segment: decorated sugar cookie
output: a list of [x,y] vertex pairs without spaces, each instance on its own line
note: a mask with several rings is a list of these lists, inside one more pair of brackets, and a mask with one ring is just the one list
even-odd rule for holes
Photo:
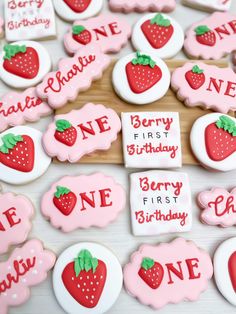
[[165,62],[158,58],[152,53],[147,55],[143,52],[136,52],[128,55],[120,59],[116,64],[113,70],[112,79],[113,86],[117,94],[123,99],[128,102],[141,105],[156,101],[161,98],[167,93],[170,83],[170,72]]
[[170,303],[178,303],[184,301],[197,301],[201,293],[207,289],[208,280],[213,276],[213,267],[209,254],[196,246],[195,242],[187,241],[181,237],[169,243],[162,243],[159,245],[143,245],[132,255],[129,263],[124,268],[124,281],[125,287],[128,293],[139,300],[143,304],[148,305],[155,309],[159,309]]
[[0,77],[6,84],[15,88],[24,88],[28,87],[33,86],[40,82],[43,78],[49,71],[51,68],[51,62],[50,57],[48,53],[44,47],[40,44],[36,42],[32,41],[20,41],[4,46],[3,50],[0,54]]
[[49,115],[52,111],[50,107],[42,100],[37,96],[35,92],[35,88],[30,88],[21,93],[15,92],[10,92],[4,95],[0,99],[0,132],[6,129],[11,126],[15,126],[23,124],[27,121],[32,122],[39,120],[41,117]]
[[106,312],[111,308],[118,298],[123,284],[123,277],[121,265],[115,255],[107,248],[99,244],[95,243],[84,242],[72,246],[66,249],[59,257],[56,263],[53,274],[53,284],[54,292],[59,303],[67,314],[86,313],[102,314]]
[[30,1],[8,0],[4,0],[5,2],[4,12],[5,16],[5,29],[7,41],[28,40],[33,39],[52,38],[56,35],[56,30],[55,15],[53,5],[51,0],[36,0]]
[[121,129],[121,123],[118,115],[114,110],[107,108],[102,105],[95,105],[90,103],[87,104],[79,110],[74,110],[67,114],[55,116],[54,121],[49,126],[43,137],[43,145],[45,150],[50,157],[56,157],[61,161],[68,161],[72,163],[77,162],[83,156],[91,153],[97,150],[108,150],[110,147],[112,142],[117,139],[117,134]]
[[236,16],[225,12],[216,12],[208,17],[198,22],[193,24],[187,32],[186,37],[184,44],[185,51],[189,56],[193,58],[212,59],[219,59],[236,49]]
[[132,35],[132,43],[136,50],[141,50],[147,53],[151,53],[156,56],[160,58],[171,58],[177,54],[182,48],[184,41],[184,34],[182,29],[180,25],[171,17],[167,15],[159,13],[152,13],[154,14],[145,15],[135,24]]
[[149,11],[160,12],[168,12],[173,11],[176,5],[176,4],[175,0],[147,0],[143,1],[141,0],[128,0],[130,1],[122,0],[110,0],[109,2],[110,8],[114,11],[122,11],[126,13],[129,13],[134,11],[143,12]]
[[0,180],[4,181],[11,184],[22,184],[27,183],[34,180],[42,175],[48,168],[51,162],[51,158],[48,157],[44,151],[41,143],[42,137],[42,133],[35,129],[29,127],[23,126],[17,126],[6,131],[0,134]]
[[211,170],[224,171],[228,171],[236,169],[236,119],[232,117],[218,113],[211,113],[203,116],[196,120],[192,128],[190,136],[192,150],[194,154],[201,164],[205,167]]
[[3,35],[4,29],[3,31],[4,22],[2,18],[0,16],[0,39]]
[[36,92],[41,99],[46,99],[52,108],[59,108],[65,105],[69,101],[74,101],[80,91],[84,91],[90,88],[92,81],[101,78],[104,70],[110,65],[110,57],[102,53],[98,45],[91,44],[80,49],[73,57],[61,59],[59,62],[57,71],[51,72],[45,76],[43,82],[37,86]]
[[171,83],[172,89],[177,92],[177,97],[189,107],[201,106],[201,107],[223,113],[227,113],[230,111],[236,111],[236,104],[235,100],[236,94],[236,75],[231,68],[220,68],[213,65],[209,65],[200,62],[194,63],[189,62],[177,69],[172,74]]
[[89,176],[65,177],[53,184],[50,190],[42,197],[41,210],[44,216],[48,218],[53,226],[57,228],[61,228],[64,232],[69,232],[79,228],[88,228],[92,226],[100,227],[100,228],[104,227],[116,219],[118,214],[124,209],[126,197],[124,189],[118,184],[111,177],[107,177],[101,173],[96,173]]
[[0,248],[0,254],[6,253],[10,245],[19,244],[25,241],[32,226],[31,221],[34,212],[34,208],[32,204],[29,199],[24,196],[20,195],[15,195],[12,193],[7,193],[3,194],[0,194]]
[[230,9],[231,3],[233,1],[229,0],[182,0],[182,3],[189,6],[194,8],[203,10],[208,11],[227,11]]
[[176,168],[182,166],[181,141],[180,134],[179,114],[172,112],[131,112],[129,113],[122,113],[122,124],[123,148],[125,163],[126,167],[135,168]]
[[20,248],[15,249],[7,261],[0,263],[1,274],[0,297],[0,304],[1,314],[7,314],[9,307],[14,307],[25,303],[30,297],[30,287],[37,285],[44,281],[47,277],[47,274],[54,265],[56,257],[52,252],[44,249],[42,243],[38,240],[34,239],[27,242]]
[[68,32],[64,35],[64,44],[66,49],[68,53],[73,54],[77,52],[77,50],[91,43],[97,43],[101,49],[103,53],[110,52],[118,52],[127,42],[131,34],[131,27],[125,19],[113,14],[103,14],[85,21],[76,21]]
[[236,224],[236,187],[230,192],[222,188],[213,188],[209,191],[205,191],[201,192],[198,196],[198,204],[203,210],[201,214],[201,220],[205,223],[209,225],[219,225],[223,227],[228,227],[232,226]]
[[97,15],[101,10],[103,6],[103,0],[53,0],[55,9],[58,15],[62,18],[68,21],[72,21],[86,19],[93,16]]
[[131,185],[130,190],[131,218],[133,234],[137,236],[152,235],[157,235],[165,233],[186,232],[191,230],[192,225],[191,194],[188,176],[184,173],[165,171],[158,171],[154,170],[151,171],[130,174]]

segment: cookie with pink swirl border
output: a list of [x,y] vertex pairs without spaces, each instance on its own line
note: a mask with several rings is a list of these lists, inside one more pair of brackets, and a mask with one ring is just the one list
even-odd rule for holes
[[193,8],[209,12],[218,11],[228,11],[230,8],[232,1],[230,0],[182,0],[182,2],[183,4]]
[[186,33],[186,36],[184,44],[184,48],[187,55],[193,58],[202,59],[219,59],[236,49],[236,16],[225,12],[216,12],[211,15],[196,23],[194,23]]
[[80,92],[89,89],[93,81],[101,78],[104,70],[109,66],[111,60],[110,57],[102,53],[98,45],[91,44],[79,50],[73,57],[61,59],[58,66],[58,70],[50,73],[45,76],[43,82],[37,86],[36,91],[38,96],[43,99],[47,99],[49,104],[53,108],[59,108],[64,106],[69,101],[74,101]]
[[209,192],[209,190],[199,193],[197,200],[200,207],[203,211],[201,213],[201,219],[203,223],[210,225],[215,225],[213,226],[219,225],[223,227],[228,227],[232,226],[236,224],[236,187],[230,192],[222,188],[212,188]]
[[192,301],[198,300],[200,294],[207,289],[208,281],[213,276],[213,268],[211,259],[208,253],[197,247],[195,243],[182,238],[178,238],[169,243],[162,243],[158,245],[143,245],[131,256],[131,260],[124,268],[124,284],[127,291],[130,295],[138,299],[142,304],[150,306],[155,309],[159,309],[170,303],[178,303],[185,300]]
[[37,285],[45,280],[49,271],[54,265],[56,257],[52,252],[44,249],[41,241],[34,239],[28,241],[20,248],[15,249],[7,261],[0,263],[1,274],[0,281],[0,304],[1,314],[7,314],[10,306],[14,307],[25,303],[30,297],[30,287]]
[[189,62],[178,68],[172,73],[171,83],[172,89],[177,93],[177,97],[189,107],[194,107],[199,106],[208,109],[223,113],[227,113],[230,111],[236,111],[236,104],[235,100],[236,94],[236,75],[231,68],[220,68],[216,66],[199,62],[193,63]]
[[43,146],[47,154],[51,157],[57,157],[58,160],[63,161],[68,161],[72,163],[79,161],[82,156],[89,154],[97,150],[108,150],[110,147],[112,142],[117,139],[117,135],[121,129],[121,122],[119,117],[115,111],[102,105],[95,105],[90,102],[79,110],[73,110],[66,114],[56,115],[53,122],[49,126],[43,137]]
[[44,216],[49,219],[51,224],[56,228],[60,228],[65,232],[70,232],[79,228],[86,229],[93,226],[103,228],[115,220],[120,212],[124,209],[126,201],[126,197],[124,189],[118,184],[114,180],[112,177],[108,177],[101,173],[96,173],[88,176],[83,175],[75,177],[64,177],[52,185],[49,191],[44,194],[41,204],[41,211]]
[[176,1],[174,0],[144,0],[146,1],[138,0],[128,0],[130,1],[122,0],[110,0],[109,2],[110,8],[114,11],[121,11],[125,13],[129,13],[134,11],[141,12],[151,11],[156,12],[169,12],[174,10],[176,5]]
[[119,51],[127,42],[131,34],[131,27],[125,18],[121,18],[121,17],[114,14],[104,14],[97,17],[83,21],[75,21],[73,25],[64,36],[64,44],[66,49],[69,54],[74,54],[81,48],[89,44],[93,43],[98,44],[101,49],[104,53],[110,52],[114,53]]

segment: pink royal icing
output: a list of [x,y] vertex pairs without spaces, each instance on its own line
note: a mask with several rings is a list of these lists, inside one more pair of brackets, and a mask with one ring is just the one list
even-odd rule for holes
[[47,276],[47,272],[53,267],[56,257],[51,251],[44,250],[42,244],[39,240],[34,239],[27,242],[20,248],[15,249],[7,261],[0,263],[1,274],[0,275],[0,304],[1,314],[7,314],[8,311],[8,307],[21,305],[29,299],[30,295],[30,287],[38,284],[45,280]]
[[113,11],[123,11],[127,13],[134,11],[145,12],[145,11],[164,12],[169,12],[174,10],[176,5],[176,1],[174,0],[144,0],[146,1],[140,0],[128,0],[130,1],[124,0],[110,0],[109,4]]

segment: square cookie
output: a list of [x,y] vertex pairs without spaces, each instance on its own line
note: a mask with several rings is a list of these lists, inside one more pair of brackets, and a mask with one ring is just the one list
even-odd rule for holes
[[126,168],[160,168],[165,169],[182,167],[181,137],[180,132],[179,114],[175,112],[130,112],[128,113],[122,113],[122,123],[123,145],[123,149],[125,164]]
[[154,170],[151,171],[136,173],[130,175],[131,186],[130,189],[130,198],[131,218],[133,234],[136,236],[157,235],[165,233],[187,232],[191,230],[192,224],[192,215],[191,194],[189,180],[187,174],[178,172],[164,171],[158,171]]

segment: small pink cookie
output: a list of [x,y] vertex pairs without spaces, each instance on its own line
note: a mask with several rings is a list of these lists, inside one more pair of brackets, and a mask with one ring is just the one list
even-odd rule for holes
[[34,212],[34,208],[31,202],[25,197],[21,195],[15,195],[12,193],[7,193],[3,194],[0,194],[0,254],[6,253],[10,245],[18,244],[24,242],[26,239],[28,234],[31,229],[32,225],[30,221],[32,217]]
[[223,227],[228,227],[232,226],[236,224],[236,187],[230,192],[222,188],[213,188],[209,191],[201,192],[198,196],[198,204],[203,210],[201,214],[201,220],[205,223],[209,225],[219,225]]
[[213,65],[208,65],[204,63],[196,62],[198,63],[192,63],[188,62],[183,66],[178,68],[172,73],[171,84],[174,91],[176,91],[178,98],[186,104],[184,105],[191,107],[200,106],[207,109],[211,109],[218,112],[227,113],[230,111],[236,111],[236,103],[235,99],[236,95],[236,75],[231,68],[220,68]]
[[73,110],[67,114],[55,116],[54,121],[49,126],[43,137],[43,145],[47,154],[52,157],[56,157],[61,161],[68,161],[72,163],[77,162],[83,156],[91,153],[97,150],[108,150],[110,147],[112,142],[117,139],[117,133],[119,133],[121,129],[121,125],[120,118],[114,110],[107,108],[102,105],[96,105],[89,103],[79,110]]
[[229,0],[182,0],[182,3],[191,7],[194,8],[201,10],[213,12],[211,11],[227,11],[230,9],[231,3],[233,1]]
[[143,12],[147,11],[160,12],[169,12],[174,10],[176,5],[176,1],[174,0],[127,0],[110,0],[109,3],[110,6],[113,11],[122,11],[126,13],[128,13],[134,11]]
[[111,178],[106,176],[101,173],[96,173],[89,176],[65,177],[53,184],[51,188],[43,197],[41,205],[42,214],[47,217],[55,228],[59,228],[66,232],[70,232],[79,228],[88,228],[93,226],[102,228],[106,226],[117,218],[117,215],[125,208],[126,197],[124,189]]
[[34,239],[27,242],[20,248],[15,249],[7,261],[0,263],[1,275],[0,282],[1,280],[0,289],[0,304],[1,314],[7,314],[9,306],[17,306],[26,302],[30,297],[30,287],[37,285],[46,279],[48,271],[54,266],[56,256],[50,251],[44,250],[42,243],[38,240]]
[[36,92],[40,98],[48,100],[49,105],[53,108],[59,108],[65,105],[69,101],[74,101],[81,90],[82,92],[90,88],[93,80],[101,79],[104,70],[110,65],[110,57],[102,53],[98,45],[90,45],[86,46],[77,52],[74,57],[61,59],[58,66],[58,70],[50,73],[45,76],[43,82],[37,86]]
[[156,246],[146,245],[142,245],[137,252],[132,255],[130,263],[124,267],[124,282],[127,292],[138,299],[142,304],[151,306],[155,309],[159,309],[170,303],[178,303],[185,300],[192,301],[196,301],[201,293],[207,289],[208,280],[213,276],[213,268],[211,259],[208,253],[197,247],[195,243],[182,238],[178,238],[170,243],[162,243]]
[[75,21],[73,25],[64,36],[64,44],[66,49],[68,53],[73,54],[77,52],[81,48],[88,44],[93,43],[97,43],[101,49],[103,53],[110,52],[118,52],[127,42],[131,34],[131,27],[125,19],[113,14],[104,14],[91,19],[84,21]]
[[225,12],[216,12],[208,17],[198,22],[193,24],[187,32],[185,41],[184,46],[185,50],[188,55],[194,58],[211,59],[219,59],[236,49],[236,16]]
[[30,88],[21,93],[15,92],[10,92],[4,95],[0,99],[0,133],[9,127],[23,124],[27,121],[32,122],[39,120],[41,117],[49,115],[52,111],[50,107],[35,94],[35,88]]

